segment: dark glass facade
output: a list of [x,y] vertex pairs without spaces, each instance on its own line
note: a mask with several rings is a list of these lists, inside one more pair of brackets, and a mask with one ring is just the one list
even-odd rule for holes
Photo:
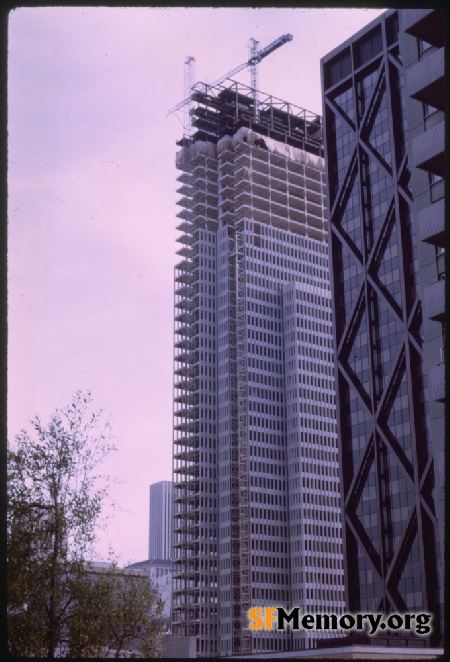
[[434,495],[435,454],[429,418],[429,377],[426,373],[423,330],[423,305],[420,285],[419,242],[411,173],[414,163],[408,145],[407,93],[405,87],[405,71],[399,35],[401,30],[398,11],[390,10],[322,60],[322,80],[324,96],[324,129],[329,215],[329,243],[332,266],[332,288],[337,391],[338,428],[341,466],[347,606],[351,612],[385,612],[426,611],[434,613],[434,632],[426,644],[437,645],[441,642],[442,598],[439,587],[439,537]]

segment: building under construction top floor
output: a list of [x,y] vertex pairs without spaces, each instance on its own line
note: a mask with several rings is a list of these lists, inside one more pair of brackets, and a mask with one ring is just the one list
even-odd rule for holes
[[193,87],[192,99],[193,105],[191,109],[192,123],[196,130],[192,137],[192,141],[203,140],[215,143],[225,135],[233,136],[240,127],[247,127],[261,134],[261,146],[264,145],[264,135],[294,147],[298,147],[318,156],[323,156],[321,117],[316,114],[267,94],[256,91],[241,83],[227,79],[222,84],[212,85],[200,82]]

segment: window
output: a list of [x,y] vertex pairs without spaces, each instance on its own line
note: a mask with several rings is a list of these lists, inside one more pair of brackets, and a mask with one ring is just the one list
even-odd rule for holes
[[432,48],[432,44],[422,39],[418,38],[417,41],[418,54],[419,60],[423,54],[424,54]]
[[444,197],[445,191],[445,186],[443,177],[440,176],[433,173],[429,173],[429,180],[430,190],[431,202],[436,202]]
[[435,113],[439,111],[437,108],[427,103],[422,103],[423,108],[423,112],[424,118],[426,118]]
[[436,260],[437,272],[438,280],[445,280],[445,248],[440,246],[436,246]]

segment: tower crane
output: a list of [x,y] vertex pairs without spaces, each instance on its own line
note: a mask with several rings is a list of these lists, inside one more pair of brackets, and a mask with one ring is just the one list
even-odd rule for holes
[[[211,84],[212,87],[217,86],[225,80],[232,77],[247,67],[251,67],[251,78],[253,94],[256,98],[257,88],[257,67],[261,60],[286,43],[293,40],[293,35],[288,33],[279,37],[264,48],[259,51],[259,43],[254,39],[251,40],[252,43],[250,57],[247,61],[236,67],[219,78]],[[191,102],[191,95],[189,95],[175,106],[168,110],[166,116],[173,114]]]

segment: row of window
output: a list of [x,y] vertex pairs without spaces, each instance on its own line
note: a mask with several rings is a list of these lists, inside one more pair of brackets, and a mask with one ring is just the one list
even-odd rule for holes
[[267,463],[259,461],[254,461],[250,460],[249,464],[250,472],[261,473],[267,475],[279,475],[284,476],[286,473],[285,465],[283,464],[280,465],[275,463]]
[[289,446],[289,457],[292,458],[301,456],[305,458],[309,458],[313,462],[317,460],[318,463],[337,463],[338,459],[338,454],[337,445],[329,449],[323,440],[317,439],[317,445],[302,442],[301,447],[298,442],[297,435],[290,435],[288,440]]
[[264,262],[276,260],[276,264],[284,267],[295,272],[312,269],[314,267],[320,267],[326,271],[328,267],[328,259],[327,255],[322,255],[310,250],[310,248],[296,247],[290,245],[285,241],[280,241],[274,240],[270,244],[270,250],[261,250],[261,246],[254,248],[251,244],[246,246],[246,256],[252,259],[256,259]]

